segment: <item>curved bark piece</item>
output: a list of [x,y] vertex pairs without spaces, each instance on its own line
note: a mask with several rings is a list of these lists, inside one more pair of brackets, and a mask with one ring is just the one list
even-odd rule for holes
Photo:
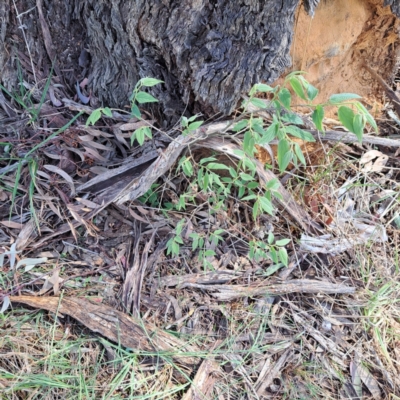
[[65,297],[61,299],[57,297],[39,297],[20,295],[22,296],[10,296],[10,302],[24,304],[36,308],[44,309],[53,312],[68,315],[75,319],[94,332],[99,333],[108,339],[125,347],[140,351],[154,353],[154,357],[160,357],[161,362],[165,353],[166,359],[170,357],[191,371],[199,364],[200,359],[189,354],[194,354],[198,349],[194,346],[187,343],[174,336],[163,331],[155,326],[133,318],[108,306],[95,304],[81,298]]

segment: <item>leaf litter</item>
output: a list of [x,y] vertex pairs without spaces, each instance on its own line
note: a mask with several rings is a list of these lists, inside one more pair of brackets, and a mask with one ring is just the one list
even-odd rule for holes
[[[262,214],[254,223],[249,203],[233,195],[225,208],[212,209],[207,197],[176,167],[181,156],[191,157],[198,172],[200,158],[214,157],[217,163],[234,166],[241,158],[236,141],[229,137],[230,120],[207,123],[188,136],[179,135],[178,129],[159,131],[142,146],[130,146],[129,138],[135,129],[154,124],[154,120],[140,121],[114,113],[93,127],[86,127],[83,113],[70,127],[63,128],[76,112],[91,114],[91,107],[73,102],[53,86],[34,128],[27,125],[26,114],[13,105],[13,116],[1,130],[2,142],[10,144],[1,159],[2,186],[0,267],[2,307],[2,332],[0,367],[11,379],[0,372],[0,386],[21,396],[27,390],[16,384],[23,373],[46,374],[38,360],[51,356],[47,347],[34,347],[45,324],[50,328],[56,343],[79,343],[85,375],[90,376],[89,363],[98,365],[97,385],[93,385],[94,397],[154,394],[153,398],[335,398],[400,396],[399,367],[400,363],[399,268],[398,254],[399,160],[395,152],[399,140],[367,137],[362,146],[341,146],[336,142],[355,143],[353,134],[329,131],[329,141],[317,142],[307,155],[309,167],[285,177],[267,169],[256,159],[258,181],[265,183],[276,177],[286,184],[280,186],[275,215]],[[249,257],[249,242],[256,237],[266,238],[272,233],[278,239],[290,238],[287,265],[277,265],[264,256],[257,261]],[[22,305],[42,311],[41,327],[23,318],[24,313],[39,313],[18,307]],[[169,242],[180,229],[180,254],[167,254]],[[134,389],[125,382],[115,383],[121,371],[139,377]],[[189,188],[194,201],[177,210],[164,204],[177,204]],[[191,245],[190,238],[199,237],[204,243],[204,259]],[[34,159],[38,169],[32,191],[29,165]],[[67,108],[59,112],[54,92]],[[17,138],[11,124],[25,127]],[[211,234],[222,231],[221,241]],[[61,133],[48,140],[56,129]],[[73,390],[67,385],[61,391]]]

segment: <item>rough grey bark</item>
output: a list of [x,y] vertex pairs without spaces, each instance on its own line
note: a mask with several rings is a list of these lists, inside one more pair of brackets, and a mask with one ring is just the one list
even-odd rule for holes
[[[17,88],[17,59],[28,72],[32,63],[39,77],[45,79],[51,69],[51,61],[48,57],[48,46],[44,44],[42,28],[38,17],[37,4],[42,3],[44,17],[49,27],[54,52],[57,56],[55,71],[61,71],[62,81],[72,93],[76,81],[88,75],[90,88],[101,103],[115,107],[124,107],[135,84],[140,77],[149,76],[162,79],[165,83],[153,89],[153,93],[160,101],[162,112],[172,120],[182,114],[187,106],[190,112],[201,111],[209,116],[218,113],[229,114],[237,104],[242,94],[247,92],[254,83],[261,81],[272,82],[291,64],[289,52],[293,34],[294,14],[301,0],[245,0],[241,1],[223,0],[143,0],[128,1],[120,0],[16,0],[19,19],[12,0],[0,0],[0,79],[8,89]],[[304,6],[312,14],[320,0],[304,0]],[[400,15],[398,0],[384,0]],[[23,38],[19,26],[23,27],[27,40]]]

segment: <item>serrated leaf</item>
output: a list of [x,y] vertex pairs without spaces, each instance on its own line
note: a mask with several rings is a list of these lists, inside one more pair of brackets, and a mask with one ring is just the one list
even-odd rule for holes
[[312,115],[312,119],[318,131],[323,132],[324,132],[323,124],[324,114],[324,109],[321,105],[317,105]]
[[282,239],[277,241],[276,244],[278,246],[284,246],[290,243],[291,240],[286,238],[287,239]]
[[88,118],[86,122],[86,126],[89,126],[89,124],[95,125],[95,124],[101,117],[101,109],[94,109],[91,114]]
[[135,102],[136,101],[140,104],[150,103],[154,102],[158,102],[158,100],[150,94],[145,92],[140,91],[136,94],[135,98]]
[[[292,159],[292,153],[290,150],[290,149],[285,152],[282,151],[284,150],[279,151],[279,144],[278,146],[278,163],[279,169],[281,173],[285,171],[287,168],[289,164]],[[281,140],[280,143],[282,142]]]
[[284,247],[280,247],[278,251],[280,261],[286,266],[288,266],[288,257],[286,249]]
[[355,115],[353,111],[353,110],[346,106],[340,106],[338,110],[338,116],[340,121],[343,125],[345,127],[351,132],[355,133],[354,131],[354,127],[353,123]]
[[254,221],[255,220],[256,220],[259,213],[260,204],[258,199],[254,204],[253,207],[252,213]]
[[261,83],[257,83],[259,84],[254,85],[255,90],[259,92],[270,92],[274,90],[272,87],[266,84]]
[[156,85],[160,83],[164,83],[163,81],[153,78],[149,78],[148,77],[140,79],[139,83],[144,86],[149,87],[155,86]]
[[354,133],[357,137],[360,143],[362,143],[362,139],[365,125],[365,120],[363,116],[358,114],[356,114],[354,118],[353,125],[354,129]]
[[297,125],[303,125],[304,123],[303,121],[297,114],[293,113],[287,113],[283,115],[282,114],[281,119],[282,121]]
[[246,131],[244,135],[243,142],[243,148],[246,153],[252,156],[255,150],[255,140],[251,132],[250,131]]
[[189,124],[188,129],[189,131],[193,131],[199,128],[204,122],[205,121],[195,121],[197,122],[193,122]]
[[255,181],[251,182],[248,182],[247,184],[247,188],[250,189],[254,189],[258,187],[259,185],[259,183]]
[[278,255],[274,247],[272,247],[270,248],[270,252],[269,254],[271,258],[274,263],[278,263],[279,262],[278,257]]
[[283,267],[283,263],[279,263],[272,265],[266,269],[263,275],[265,276],[269,276],[273,274],[281,268]]
[[215,161],[218,160],[214,157],[206,157],[208,158],[204,158],[200,160],[200,163],[201,165],[211,161]]
[[140,146],[142,146],[144,142],[146,133],[149,129],[149,127],[141,127],[137,129],[136,129],[131,137],[131,145],[133,142],[135,138],[138,142]]
[[229,170],[229,167],[223,164],[214,162],[211,162],[207,164],[207,168],[214,170]]
[[241,199],[243,201],[253,200],[257,198],[257,196],[253,194],[249,195]]
[[274,211],[273,205],[272,205],[271,201],[264,197],[261,197],[259,198],[261,207],[263,211],[269,213],[267,214],[273,215]]
[[307,94],[310,101],[313,101],[317,96],[319,92],[319,90],[312,85],[310,84],[308,84],[307,89]]
[[135,117],[139,119],[141,118],[141,113],[137,105],[133,103],[131,107],[131,114]]
[[109,117],[113,117],[113,115],[111,109],[108,107],[106,107],[102,109],[103,114]]
[[266,185],[266,188],[270,190],[278,190],[280,186],[279,180],[276,178],[269,180]]
[[279,124],[278,122],[274,122],[267,128],[261,138],[258,142],[260,144],[266,144],[270,142],[275,139],[277,130],[278,126],[279,128]]
[[365,118],[368,123],[375,131],[376,132],[378,132],[378,127],[373,117],[368,111],[365,107],[364,105],[359,102],[355,102],[355,105],[357,108]]
[[356,94],[350,93],[342,93],[340,94],[336,94],[332,95],[329,99],[329,103],[334,104],[339,104],[346,101],[356,99],[361,99],[362,97]]
[[315,139],[311,133],[304,130],[296,126],[287,126],[284,128],[286,132],[293,136],[297,137],[305,141],[311,142],[315,142]]
[[289,90],[285,88],[282,88],[278,94],[279,99],[283,105],[286,109],[290,109],[291,103],[291,95]]
[[303,153],[301,149],[301,148],[298,143],[295,143],[294,148],[295,149],[295,153],[297,157],[300,161],[302,164],[306,166],[306,161]]
[[289,82],[294,92],[295,92],[297,96],[304,100],[307,100],[307,98],[304,92],[304,89],[300,81],[295,76],[291,78],[290,78]]
[[236,171],[233,167],[229,167],[229,171],[230,175],[234,178],[237,178],[238,175]]
[[254,181],[254,177],[250,175],[243,172],[241,172],[240,175],[241,179],[243,179],[245,181]]
[[240,131],[248,126],[249,121],[246,119],[239,121],[238,123],[234,125],[233,130],[233,131],[237,132]]
[[251,98],[250,101],[254,106],[258,108],[265,109],[267,107],[266,103],[262,100],[257,98]]
[[184,173],[189,177],[191,177],[193,174],[193,166],[191,162],[187,160],[187,161],[183,163],[182,168]]

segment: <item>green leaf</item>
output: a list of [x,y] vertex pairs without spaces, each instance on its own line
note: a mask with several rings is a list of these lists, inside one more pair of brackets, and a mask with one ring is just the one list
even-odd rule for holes
[[[307,98],[304,92],[304,89],[300,81],[295,76],[291,78],[290,78],[289,82],[290,84],[297,96],[304,100],[307,100]],[[288,106],[287,108],[289,108]]]
[[246,119],[239,121],[238,123],[234,125],[233,130],[235,132],[236,132],[240,131],[248,126],[249,121]]
[[258,199],[254,204],[253,207],[253,219],[256,220],[258,215],[259,215],[259,213],[260,203]]
[[102,109],[103,114],[109,117],[113,117],[113,115],[111,109],[108,107],[106,107]]
[[193,175],[193,167],[192,163],[188,160],[187,160],[183,163],[182,168],[184,173],[189,177]]
[[289,90],[285,88],[282,88],[279,93],[278,95],[279,99],[283,105],[286,109],[290,109],[291,103],[291,95]]
[[141,104],[154,102],[158,102],[159,101],[150,94],[145,92],[139,91],[136,95],[134,100]]
[[214,162],[209,162],[211,163],[207,164],[207,168],[214,170],[229,170],[229,167],[223,164]]
[[342,93],[340,94],[336,94],[332,95],[329,99],[329,103],[334,104],[339,104],[346,101],[354,99],[361,99],[362,97],[356,94],[350,93]]
[[208,158],[204,158],[200,160],[200,163],[201,165],[211,161],[215,161],[218,160],[214,157],[206,157]]
[[303,125],[304,123],[303,121],[297,114],[289,112],[291,113],[287,113],[281,116],[281,120],[285,122],[292,123],[290,124]]
[[271,232],[269,232],[268,237],[268,244],[270,244],[270,245],[274,243],[275,238],[273,233]]
[[277,159],[278,163],[280,172],[281,172],[285,171],[291,160],[292,156],[292,152],[290,151],[290,147],[288,143],[285,139],[279,140],[278,149]]
[[230,175],[234,178],[237,178],[238,175],[236,171],[233,167],[229,167],[229,171]]
[[274,90],[272,87],[266,84],[261,83],[257,83],[259,84],[254,85],[255,90],[259,92],[270,92]]
[[258,143],[262,145],[270,142],[275,139],[277,130],[279,126],[279,123],[273,123],[267,128]]
[[269,190],[278,190],[280,186],[279,180],[276,178],[269,180],[266,185],[266,188]]
[[361,144],[362,142],[362,138],[364,130],[365,124],[365,120],[363,116],[358,114],[356,115],[355,115],[353,123],[354,131],[354,132],[358,139]]
[[295,126],[287,126],[284,128],[286,132],[293,136],[297,137],[305,141],[311,142],[315,142],[315,139],[311,133],[301,129],[299,127]]
[[149,134],[148,132],[150,131],[150,138],[151,136],[151,132],[149,127],[141,127],[137,129],[136,129],[132,135],[131,138],[131,146],[136,138],[140,146],[142,146],[144,142],[145,138],[145,136],[148,136]]
[[91,114],[88,118],[86,122],[86,126],[89,126],[89,124],[95,125],[95,124],[101,117],[101,109],[94,109]]
[[265,276],[269,276],[273,274],[281,268],[282,268],[283,264],[282,263],[278,263],[270,266],[266,269],[263,275]]
[[251,98],[250,101],[254,106],[258,108],[264,109],[268,106],[267,105],[263,100],[256,98]]
[[156,85],[160,83],[164,83],[163,81],[153,78],[149,78],[148,77],[140,79],[139,83],[144,86],[149,87],[155,86]]
[[312,85],[310,84],[308,84],[307,89],[307,94],[310,101],[313,101],[317,96],[319,92],[319,90]]
[[244,201],[247,201],[256,199],[257,197],[256,195],[252,194],[247,196],[241,199]]
[[338,110],[338,116],[340,121],[343,125],[345,127],[351,132],[355,133],[354,131],[354,127],[353,123],[355,115],[353,111],[353,110],[346,106],[340,106]]
[[139,119],[141,118],[141,113],[137,105],[133,103],[131,107],[131,114],[135,117]]
[[306,166],[306,161],[303,153],[299,144],[297,143],[294,144],[295,153],[298,158],[302,164]]
[[286,238],[287,239],[283,239],[276,241],[276,245],[279,246],[284,246],[290,243],[291,240]]
[[151,127],[144,127],[147,129],[144,129],[145,134],[148,138],[152,139],[152,132],[150,128]]
[[263,211],[269,213],[267,214],[273,215],[274,211],[274,208],[270,200],[264,197],[260,197],[259,199],[261,207]]
[[376,132],[378,132],[378,128],[376,122],[373,117],[368,111],[365,107],[364,105],[359,102],[356,102],[354,103],[356,107],[361,113],[369,124],[375,131]]
[[324,109],[321,105],[317,105],[312,115],[312,119],[318,131],[323,132],[324,132],[323,123],[324,113]]
[[254,189],[258,187],[259,185],[259,183],[255,181],[251,182],[248,182],[247,185],[248,189]]
[[254,177],[250,175],[243,172],[241,172],[240,175],[241,179],[243,179],[245,181],[254,181]]
[[270,252],[269,254],[271,258],[274,263],[278,263],[279,259],[278,261],[278,256],[276,251],[274,247],[272,247],[270,248]]
[[189,131],[193,131],[199,128],[204,122],[205,121],[195,121],[197,122],[193,122],[189,124],[188,129]]
[[286,266],[288,266],[288,257],[286,249],[284,247],[280,247],[278,252],[280,261]]
[[255,150],[255,140],[251,131],[246,131],[244,135],[243,144],[243,148],[246,153],[252,156]]

